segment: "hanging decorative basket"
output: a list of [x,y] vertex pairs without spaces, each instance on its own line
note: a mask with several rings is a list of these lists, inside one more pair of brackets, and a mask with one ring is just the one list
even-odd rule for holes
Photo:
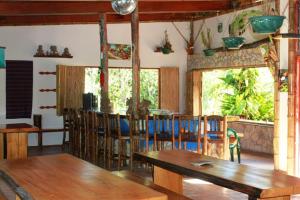
[[225,37],[223,38],[222,38],[226,48],[231,49],[239,49],[244,43],[245,42],[245,38],[243,37]]
[[207,49],[203,50],[203,51],[206,57],[207,56],[213,56],[215,54],[215,50],[211,49]]
[[269,15],[271,16],[258,16],[250,17],[249,20],[252,27],[252,29],[254,33],[263,34],[268,34],[275,33],[282,25],[285,18],[285,16],[275,16]]

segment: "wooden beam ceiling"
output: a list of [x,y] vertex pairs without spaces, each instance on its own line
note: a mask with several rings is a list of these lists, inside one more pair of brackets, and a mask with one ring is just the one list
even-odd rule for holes
[[[72,24],[97,24],[99,20],[99,13],[107,13],[107,23],[117,23],[130,22],[130,15],[124,16],[118,15],[112,10],[110,0],[63,0],[41,0],[37,1],[27,0],[20,0],[16,1],[4,0],[0,2],[0,26],[38,25],[49,25]],[[141,22],[188,21],[206,18],[214,16],[218,13],[220,14],[232,11],[231,6],[233,0],[139,0],[139,18]],[[239,8],[245,8],[256,5],[255,1],[251,0],[240,0]]]
[[[54,25],[77,24],[99,24],[99,15],[95,14],[86,15],[74,14],[72,15],[54,15],[32,16],[0,16],[0,26],[12,26],[33,25]],[[155,22],[178,21],[187,21],[201,19],[204,17],[211,15],[208,13],[191,13],[187,14],[181,13],[172,14],[168,13],[160,13],[158,14],[139,14],[140,22]],[[131,15],[124,16],[115,14],[111,14],[107,16],[107,23],[121,23],[130,22]]]
[[[109,13],[114,13],[110,2],[104,1],[0,1],[0,13],[2,16],[15,15],[35,15],[68,14],[86,14]],[[230,9],[230,0],[221,0],[207,1],[200,0],[196,1],[195,0],[191,1],[143,1],[139,2],[139,13],[178,13],[201,12],[212,12],[225,10]]]

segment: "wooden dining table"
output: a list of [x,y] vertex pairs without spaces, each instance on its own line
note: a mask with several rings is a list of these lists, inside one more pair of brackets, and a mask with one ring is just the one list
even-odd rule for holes
[[[251,200],[254,199],[282,200],[286,200],[290,199],[292,195],[300,194],[300,179],[296,177],[290,176],[274,170],[266,170],[218,159],[183,150],[166,150],[162,151],[156,151],[145,153],[134,153],[134,159],[150,163],[154,165],[154,170],[153,179],[154,183],[161,186],[178,193],[182,193],[182,177],[187,176],[204,180],[223,187],[247,194]],[[196,166],[192,163],[198,163],[206,161],[208,164],[200,166]],[[201,194],[199,194],[199,198],[201,198]]]
[[147,200],[166,200],[167,196],[150,188],[119,177],[112,174],[112,173],[80,159],[68,154],[58,154],[56,155],[41,156],[31,157],[27,159],[13,160],[4,160],[0,161],[0,169],[8,175],[34,199],[39,200],[97,200],[101,199],[110,200],[124,199],[129,200],[136,200],[140,199]]
[[23,123],[15,123],[11,124],[0,124],[0,158],[3,159],[3,158],[10,159],[22,159],[27,158],[28,137],[28,133],[30,132],[34,132],[39,130],[39,128],[29,124]]

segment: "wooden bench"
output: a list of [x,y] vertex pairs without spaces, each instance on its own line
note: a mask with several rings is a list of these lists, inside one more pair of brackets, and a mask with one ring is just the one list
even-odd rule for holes
[[192,200],[189,198],[171,191],[167,189],[162,187],[155,184],[151,181],[139,176],[133,172],[123,170],[125,171],[118,171],[112,172],[113,174],[118,176],[132,181],[143,185],[151,188],[152,189],[165,194],[167,195],[169,200]]

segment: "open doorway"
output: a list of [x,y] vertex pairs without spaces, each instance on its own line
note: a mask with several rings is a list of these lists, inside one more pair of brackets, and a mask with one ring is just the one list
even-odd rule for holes
[[243,138],[241,138],[242,160],[242,164],[247,164],[266,169],[274,169],[273,154],[274,116],[274,78],[269,68],[265,67],[261,67],[259,68],[225,69],[219,70],[202,71],[202,115],[220,115],[239,116],[241,120],[237,121],[228,122],[228,126],[243,134]]

